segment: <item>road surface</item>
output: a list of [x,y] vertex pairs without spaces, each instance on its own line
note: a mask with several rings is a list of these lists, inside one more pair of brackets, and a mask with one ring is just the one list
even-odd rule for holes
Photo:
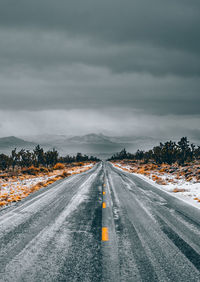
[[148,281],[190,281],[200,281],[200,211],[151,185],[136,176],[122,171],[105,162],[101,162],[89,171],[78,175],[74,175],[64,180],[55,183],[48,188],[41,189],[20,202],[0,212],[0,281],[38,281]]

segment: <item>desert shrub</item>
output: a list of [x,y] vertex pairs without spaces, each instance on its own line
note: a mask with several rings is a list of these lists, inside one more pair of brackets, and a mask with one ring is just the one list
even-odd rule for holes
[[49,171],[47,168],[42,166],[42,167],[39,168],[40,172],[44,173],[48,173]]
[[166,185],[167,184],[166,181],[159,177],[156,181],[157,184],[162,185]]
[[14,202],[17,202],[21,200],[21,196],[19,195],[15,195],[13,199]]
[[1,173],[0,178],[5,179],[9,176],[6,174],[2,174]]
[[200,175],[196,175],[196,180],[199,181],[200,181]]
[[179,192],[183,192],[187,191],[183,188],[174,188],[173,192],[175,193]]
[[77,166],[83,166],[85,164],[82,162],[77,162]]
[[56,163],[54,167],[52,168],[55,170],[64,169],[65,167],[66,166],[62,163]]
[[190,176],[185,179],[188,181],[190,181],[194,179],[192,178],[194,177]]
[[3,206],[7,204],[8,203],[4,200],[2,201],[0,201],[0,206]]
[[175,181],[175,179],[169,179],[167,178],[166,180],[171,183],[174,183]]
[[164,167],[163,166],[160,170],[160,172],[166,172],[166,168]]
[[159,177],[155,175],[152,175],[152,179],[155,181],[159,179]]
[[143,174],[144,174],[145,171],[143,167],[138,169],[138,173]]
[[37,175],[40,171],[40,169],[36,167],[32,166],[31,167],[25,168],[22,169],[22,173],[24,174]]
[[63,177],[65,178],[70,176],[71,174],[65,171],[61,174],[62,176]]
[[29,190],[29,192],[27,192],[27,195],[30,193],[34,192],[42,188],[43,186],[44,188],[45,183],[43,182],[38,182],[36,185],[32,186]]
[[51,184],[52,184],[57,180],[53,179],[48,179],[50,180],[47,180],[45,184],[42,186],[46,187]]

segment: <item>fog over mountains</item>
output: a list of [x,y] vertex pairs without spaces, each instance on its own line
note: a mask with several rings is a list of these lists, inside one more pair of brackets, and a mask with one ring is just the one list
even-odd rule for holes
[[[200,107],[200,36],[200,0],[171,0],[167,1],[153,0],[106,0],[96,1],[92,0],[76,1],[35,0],[31,1],[23,0],[15,1],[1,0],[0,19],[0,86],[0,136],[15,136],[30,142],[39,142],[60,148],[65,152],[80,150],[88,152],[113,152],[125,145],[132,151],[138,148],[145,148],[151,141],[148,136],[155,138],[155,144],[162,140],[176,140],[185,135],[190,140],[194,133],[199,139]],[[124,138],[117,138],[108,136],[125,136]],[[72,136],[61,135],[66,133]],[[107,137],[98,133],[104,133]]]
[[54,148],[58,150],[61,155],[70,154],[74,154],[78,152],[82,152],[84,154],[91,154],[103,158],[103,159],[108,157],[124,148],[134,153],[138,149],[147,149],[159,142],[157,140],[150,137],[136,137],[132,136],[122,137],[108,136],[101,134],[92,133],[87,135],[79,136],[53,135],[22,136],[19,138],[12,136],[8,137],[0,138],[0,151],[4,153],[10,153],[12,149],[16,148],[19,149],[23,148],[32,150],[36,144],[40,144],[46,150]]
[[23,140],[23,139],[15,137],[16,136],[8,136],[10,137],[6,137],[0,138],[0,151],[3,152],[8,152],[12,149],[16,148],[20,149],[18,148],[32,149],[36,144],[36,143]]
[[[73,154],[80,152],[84,154],[93,155],[103,159],[110,157],[114,153],[118,152],[124,148],[133,154],[138,149],[142,150],[146,150],[151,148],[157,145],[161,142],[167,141],[166,138],[162,138],[143,136],[108,136],[100,133],[100,134],[91,133],[86,135],[78,136],[56,135],[46,134],[31,136],[20,136],[20,138],[13,136],[6,137],[0,138],[0,153],[4,153],[9,154],[12,149],[16,148],[19,150],[22,148],[31,150],[38,144],[42,146],[46,150],[55,148],[59,151],[60,155]],[[194,136],[188,139],[198,145],[200,144],[200,140]]]

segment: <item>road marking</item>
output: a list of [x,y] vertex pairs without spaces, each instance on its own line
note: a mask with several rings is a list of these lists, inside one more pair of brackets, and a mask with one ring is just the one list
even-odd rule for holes
[[107,194],[105,193],[107,192],[103,191],[103,195]]
[[106,185],[107,184],[102,185],[105,187]]
[[108,241],[109,240],[108,233],[108,228],[106,227],[102,227],[102,241]]
[[107,203],[103,202],[102,207],[105,208],[106,208],[106,204]]

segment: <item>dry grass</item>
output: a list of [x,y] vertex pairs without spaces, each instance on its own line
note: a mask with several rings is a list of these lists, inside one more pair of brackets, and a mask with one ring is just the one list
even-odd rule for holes
[[194,179],[192,178],[194,177],[190,176],[185,179],[188,181],[192,181]]
[[182,192],[186,192],[187,190],[183,188],[174,188],[173,191],[175,193]]
[[65,168],[65,165],[62,163],[57,163],[53,168],[53,170],[60,170]]
[[84,166],[84,162],[78,162],[74,164],[77,166]]
[[167,185],[167,182],[161,178],[158,178],[156,181],[157,184],[162,185]]
[[200,203],[200,198],[196,197],[193,199]]
[[70,176],[71,174],[66,171],[65,171],[61,174],[62,178],[64,178]]
[[[115,166],[132,173],[136,173],[141,174],[147,176],[157,183],[158,184],[162,185],[166,185],[170,183],[175,184],[177,183],[177,181],[182,179],[187,181],[189,182],[196,183],[200,182],[200,161],[197,161],[193,163],[189,163],[184,165],[185,166],[180,166],[176,163],[172,165],[165,164],[157,165],[153,163],[144,164],[142,161],[137,161],[121,160],[123,161],[118,161],[117,164],[114,161],[113,163]],[[164,176],[164,175],[169,177],[161,177]],[[128,169],[124,167],[124,166],[128,167]]]
[[[9,191],[4,193],[0,192],[0,208],[10,203],[19,201],[26,197],[32,193],[42,188],[42,187],[46,187],[55,182],[70,176],[72,174],[75,174],[86,171],[91,167],[83,167],[81,166],[91,164],[88,162],[86,163],[79,163],[68,165],[67,170],[64,165],[60,163],[56,164],[54,171],[50,171],[44,167],[39,167],[39,168],[32,166],[28,168],[24,168],[22,171],[18,172],[24,174],[17,177],[15,175],[8,177],[8,173],[0,175],[0,180],[1,187],[7,187],[10,183],[3,183],[4,181],[8,181],[11,183],[15,181],[15,184],[17,181],[17,186]],[[21,181],[25,181],[27,179],[34,179],[38,177],[44,177],[42,176],[52,177],[46,181],[41,181],[35,184],[30,187],[28,187],[21,183]],[[73,169],[73,173],[68,172]],[[81,164],[78,167],[77,164]],[[80,166],[82,168],[80,171]],[[3,179],[1,177],[3,175]]]
[[160,178],[156,175],[152,175],[152,180],[154,180],[155,181],[159,179]]
[[24,168],[20,171],[24,174],[34,175],[38,175],[40,171],[40,169],[36,167],[32,166],[31,167],[25,168]]

